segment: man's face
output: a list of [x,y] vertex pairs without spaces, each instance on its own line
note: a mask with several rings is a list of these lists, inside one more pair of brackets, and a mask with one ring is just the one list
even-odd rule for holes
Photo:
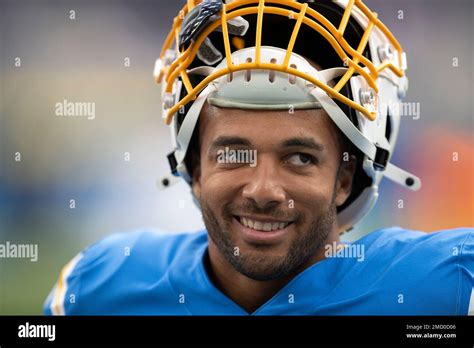
[[[331,233],[337,232],[336,215],[336,206],[341,205],[349,195],[352,181],[353,164],[341,161],[342,156],[334,126],[325,112],[321,110],[298,110],[291,114],[286,111],[258,111],[217,108],[206,103],[201,115],[200,128],[200,166],[194,171],[193,190],[200,201],[204,221],[210,237],[210,244],[239,272],[253,279],[266,280],[282,278],[292,274],[320,251]],[[234,163],[241,159],[248,163]],[[256,162],[251,160],[256,153]]]

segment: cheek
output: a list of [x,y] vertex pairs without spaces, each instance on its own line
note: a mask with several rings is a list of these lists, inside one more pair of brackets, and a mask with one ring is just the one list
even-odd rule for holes
[[216,209],[220,212],[222,207],[226,204],[235,200],[239,192],[241,186],[240,181],[241,176],[228,172],[206,171],[205,165],[202,172],[201,187],[201,197],[204,199]]
[[296,209],[309,217],[323,211],[327,210],[332,202],[334,190],[334,178],[297,178],[288,183],[288,201],[289,199],[288,207]]

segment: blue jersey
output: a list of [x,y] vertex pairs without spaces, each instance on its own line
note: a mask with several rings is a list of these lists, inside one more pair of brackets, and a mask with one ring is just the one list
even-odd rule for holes
[[[394,227],[373,232],[346,247],[355,246],[364,253],[354,257],[336,254],[312,265],[296,276],[251,315],[463,315],[472,314],[473,308],[474,242],[473,229],[458,229],[427,234]],[[249,315],[246,311],[216,288],[208,276],[204,260],[207,256],[207,231],[197,233],[173,235],[165,235],[151,231],[141,231],[113,235],[91,246],[77,256],[63,268],[58,281],[45,302],[44,310],[46,314],[87,315]]]

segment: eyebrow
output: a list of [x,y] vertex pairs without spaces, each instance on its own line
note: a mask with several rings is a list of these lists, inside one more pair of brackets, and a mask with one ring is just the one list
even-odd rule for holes
[[299,137],[297,138],[291,138],[286,140],[282,143],[282,147],[305,147],[310,148],[317,151],[324,151],[324,145],[315,141],[313,138],[305,137]]
[[251,146],[251,142],[247,139],[237,136],[220,136],[214,140],[211,145],[211,148],[220,147],[230,146],[232,145]]
[[[315,141],[313,138],[307,137],[295,137],[286,140],[281,143],[281,146],[285,148],[292,147],[303,147],[310,148],[317,151],[324,151],[324,145]],[[220,136],[211,143],[211,148],[231,146],[234,145],[247,146],[251,146],[252,144],[248,139],[237,136]]]

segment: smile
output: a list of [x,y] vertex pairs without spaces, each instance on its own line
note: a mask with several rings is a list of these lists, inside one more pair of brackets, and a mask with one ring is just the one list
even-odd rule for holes
[[283,242],[290,231],[293,227],[293,221],[280,221],[269,218],[262,218],[238,216],[234,216],[234,226],[239,232],[239,233],[246,242],[254,244],[277,244]]
[[264,221],[254,220],[249,218],[238,216],[239,222],[244,226],[259,231],[271,231],[276,230],[283,229],[288,226],[291,222],[280,222]]

